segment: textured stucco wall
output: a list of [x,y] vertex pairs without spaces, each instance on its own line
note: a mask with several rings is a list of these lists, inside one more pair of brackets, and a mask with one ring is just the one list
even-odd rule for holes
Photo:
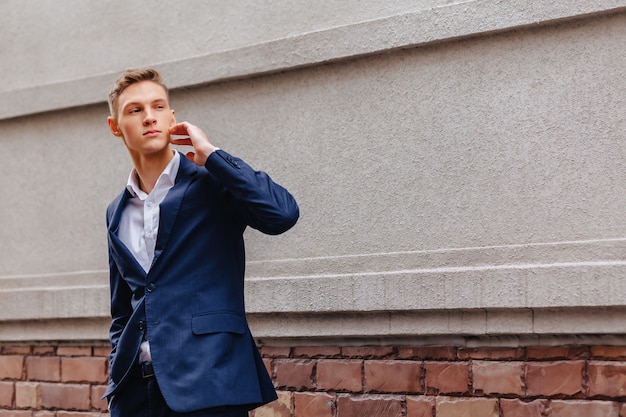
[[[249,269],[248,308],[258,337],[387,337],[625,333],[626,325],[611,318],[624,309],[626,225],[620,218],[626,199],[624,128],[626,1],[605,1],[580,3],[466,1],[396,2],[391,5],[347,1],[329,14],[330,2],[315,2],[304,10],[292,2],[246,2],[236,5],[188,3],[143,11],[138,2],[68,2],[34,8],[10,1],[3,4],[11,13],[0,14],[1,41],[0,122],[0,227],[0,338],[14,340],[38,338],[95,338],[105,336],[107,307],[105,207],[124,185],[131,164],[122,143],[107,132],[104,98],[115,73],[127,66],[156,64],[176,88],[170,95],[179,120],[187,119],[202,126],[217,145],[267,171],[296,195],[303,215],[295,229],[280,237],[266,237],[254,231],[247,232]],[[61,16],[30,27],[39,13]],[[27,17],[25,33],[18,37],[18,17]],[[32,45],[33,55],[19,53],[19,44]],[[164,29],[154,32],[152,24],[167,22]],[[140,28],[131,36],[129,22]]]
[[139,0],[82,1],[74,0],[43,2],[36,0],[4,0],[1,5],[0,22],[2,29],[2,51],[0,91],[4,91],[118,71],[122,68],[172,62],[213,52],[224,51],[311,32],[454,3],[452,0],[399,0],[391,2],[360,0],[328,1],[272,0],[225,2],[218,0],[190,0],[180,4]]

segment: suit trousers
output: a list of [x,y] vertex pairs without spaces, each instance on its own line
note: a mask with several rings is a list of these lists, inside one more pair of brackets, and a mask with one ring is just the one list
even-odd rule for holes
[[179,413],[172,410],[168,407],[162,395],[157,382],[154,376],[145,378],[141,375],[141,371],[136,371],[130,375],[124,386],[116,393],[110,404],[110,413],[111,417],[248,417],[248,411],[241,407],[234,407],[226,406],[200,410],[188,413]]

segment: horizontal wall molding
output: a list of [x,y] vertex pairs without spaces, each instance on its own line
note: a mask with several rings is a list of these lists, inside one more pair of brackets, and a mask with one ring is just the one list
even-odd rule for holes
[[[440,336],[621,334],[626,332],[626,322],[622,318],[626,309],[626,259],[626,239],[615,239],[532,244],[345,256],[336,257],[249,262],[246,292],[246,303],[252,329],[257,338],[278,339],[360,337],[387,338],[435,335]],[[108,271],[79,271],[74,273],[0,277],[0,340],[54,339],[63,340],[94,339],[94,332],[106,340],[109,317]],[[98,324],[91,331],[83,328],[90,323]]]
[[37,343],[47,341],[65,341],[69,342],[88,341],[104,341],[108,340],[110,321],[109,317],[101,317],[97,318],[83,318],[61,319],[6,321],[0,321],[0,342],[32,342]]
[[[182,59],[174,62],[153,64],[165,74],[169,85],[174,89],[255,76],[374,54],[404,48],[411,48],[438,42],[579,18],[592,15],[618,12],[626,9],[626,0],[601,0],[578,2],[556,2],[549,0],[535,0],[531,2],[491,0],[468,0],[420,11],[313,32],[244,47],[238,49]],[[118,73],[92,75],[85,78],[0,92],[0,120],[75,107],[103,103],[114,78]]]
[[277,344],[284,340],[291,344],[293,340],[301,340],[309,344],[315,341],[341,340],[343,345],[347,341],[371,341],[404,340],[411,344],[453,343],[463,345],[472,340],[481,345],[490,340],[511,340],[513,344],[523,344],[528,339],[530,344],[537,344],[541,341],[569,339],[573,343],[591,339],[600,335],[609,338],[626,334],[626,326],[623,317],[626,312],[625,307],[601,308],[582,307],[567,309],[526,309],[422,311],[392,312],[313,314],[250,314],[249,320],[254,336],[262,342]]

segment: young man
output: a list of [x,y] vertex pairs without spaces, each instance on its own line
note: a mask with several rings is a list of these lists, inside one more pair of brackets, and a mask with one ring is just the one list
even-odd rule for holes
[[[108,206],[107,213],[112,321],[111,328],[110,382],[106,394],[112,417],[194,416],[245,417],[248,410],[276,399],[276,394],[249,330],[244,312],[244,229],[249,226],[268,234],[279,234],[291,228],[298,220],[299,210],[293,196],[263,172],[255,171],[244,162],[215,147],[201,129],[187,122],[177,123],[169,104],[168,91],[156,70],[126,70],[115,83],[109,97],[111,115],[108,119],[109,130],[124,142],[134,165],[126,189]],[[171,149],[171,143],[193,146],[194,151],[183,155]],[[181,139],[172,139],[170,135],[181,135]]]

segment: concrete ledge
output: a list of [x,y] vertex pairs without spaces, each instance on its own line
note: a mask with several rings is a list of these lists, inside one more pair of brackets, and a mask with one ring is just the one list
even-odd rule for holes
[[[495,247],[446,249],[427,251],[358,255],[338,257],[252,262],[248,264],[248,311],[258,313],[353,312],[482,309],[557,308],[619,306],[626,305],[626,284],[622,278],[626,270],[626,239],[609,239],[604,240],[501,246]],[[272,303],[260,301],[272,299]]]
[[249,320],[254,336],[262,342],[271,340],[273,345],[282,339],[289,341],[301,340],[308,344],[315,340],[352,340],[405,340],[414,343],[421,341],[446,340],[446,344],[453,340],[508,338],[534,340],[533,344],[542,339],[583,338],[587,340],[596,336],[623,335],[626,331],[626,325],[623,319],[626,307],[608,308],[475,310],[430,311],[320,314],[249,314]]
[[[239,78],[249,77],[383,52],[483,34],[583,17],[595,14],[619,12],[626,9],[626,0],[600,0],[580,2],[555,2],[548,0],[537,0],[530,2],[504,2],[497,0],[471,0],[415,12],[295,36],[233,50],[195,57],[154,66],[162,71],[172,88],[181,88]],[[103,103],[112,81],[118,74],[96,74],[87,78],[11,91],[0,92],[0,120],[72,107]]]
[[108,334],[110,323],[110,317],[97,317],[95,318],[83,318],[61,319],[5,321],[0,321],[0,342],[27,342],[58,341],[65,341],[108,340]]
[[53,274],[30,276],[16,276],[0,277],[0,303],[3,307],[0,311],[0,321],[54,320],[67,319],[99,318],[108,316],[109,306],[109,295],[108,280],[106,271],[80,271],[63,274]]
[[[253,335],[262,344],[280,345],[341,343],[346,344],[383,344],[388,343],[431,344],[447,344],[484,346],[494,342],[498,345],[540,345],[588,343],[612,344],[611,340],[615,339],[622,343],[626,328],[623,318],[626,307],[608,308],[476,310],[401,312],[310,314],[277,313],[273,314],[249,314],[248,318]],[[0,342],[11,342],[108,340],[109,317],[88,318],[0,321]]]
[[[255,337],[265,338],[412,337],[430,335],[515,335],[612,334],[626,333],[626,321],[621,319],[626,309],[626,260],[621,259],[626,249],[626,239],[604,240],[458,249],[259,262],[250,262],[246,293],[246,303]],[[0,277],[0,339],[9,340],[35,339],[81,340],[107,337],[109,310],[109,292],[106,271],[86,271],[59,275]]]
[[[389,272],[285,278],[251,279],[248,285],[249,311],[258,313],[287,312],[307,313],[311,312],[396,311],[414,311],[447,309],[551,308],[619,306],[624,304],[626,293],[622,281],[626,271],[626,262],[609,262],[558,264],[511,265],[499,267],[490,266],[463,268],[444,268],[433,270],[387,271]],[[257,299],[274,301],[271,303],[253,301]]]

